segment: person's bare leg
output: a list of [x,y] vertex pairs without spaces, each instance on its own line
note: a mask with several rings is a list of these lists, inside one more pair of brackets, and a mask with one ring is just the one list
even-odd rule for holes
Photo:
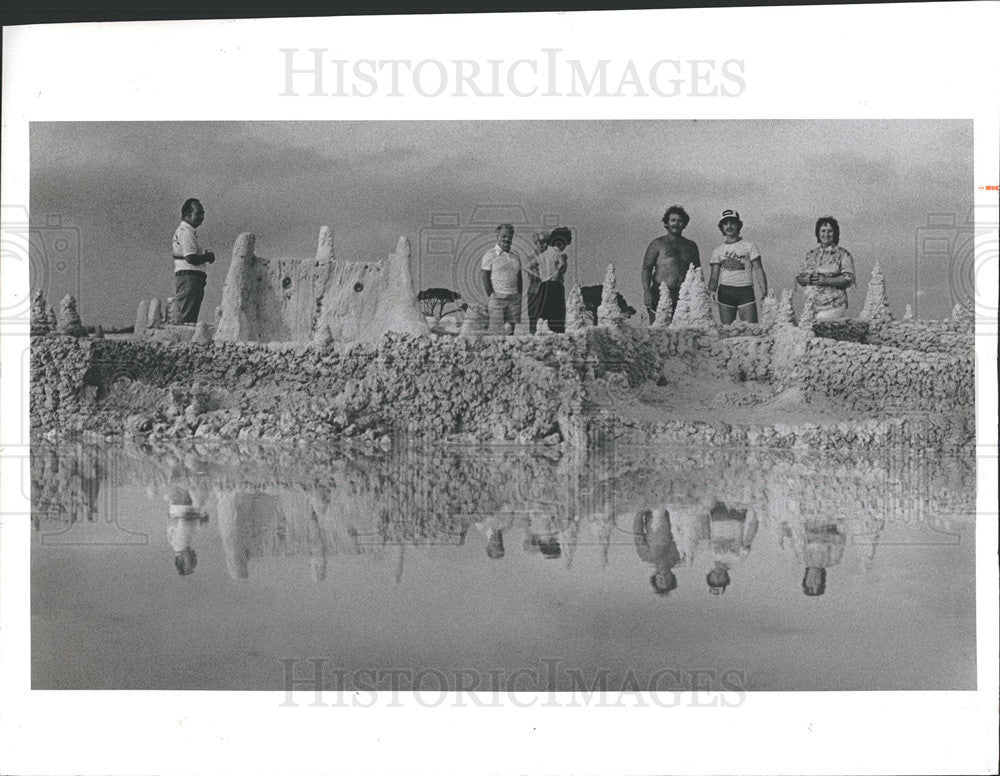
[[718,306],[721,325],[729,325],[735,320],[737,312],[737,308],[719,302]]
[[753,323],[758,323],[758,314],[756,302],[746,304],[741,305],[738,309],[739,316],[742,321]]

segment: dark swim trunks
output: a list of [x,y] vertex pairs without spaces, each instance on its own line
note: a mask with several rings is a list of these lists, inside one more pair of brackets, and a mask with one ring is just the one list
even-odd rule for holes
[[756,302],[755,294],[753,286],[736,286],[718,285],[717,296],[718,303],[724,305],[732,307],[738,307]]

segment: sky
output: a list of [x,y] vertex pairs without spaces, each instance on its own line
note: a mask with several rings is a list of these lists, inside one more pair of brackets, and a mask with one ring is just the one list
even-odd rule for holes
[[640,267],[648,242],[663,234],[662,217],[668,205],[681,204],[692,218],[684,235],[697,242],[704,262],[722,239],[716,225],[723,209],[738,209],[745,224],[743,235],[759,248],[772,290],[790,287],[807,250],[815,246],[814,225],[820,215],[834,215],[841,224],[841,244],[855,256],[859,283],[849,291],[850,314],[859,314],[873,262],[881,260],[891,305],[899,316],[909,302],[923,319],[945,317],[968,286],[971,271],[963,256],[973,199],[972,121],[922,120],[864,121],[622,121],[366,122],[38,122],[31,124],[31,287],[42,287],[54,308],[66,293],[76,293],[84,324],[132,325],[139,301],[174,294],[170,245],[184,199],[198,197],[207,211],[198,240],[219,257],[210,269],[202,320],[219,304],[236,235],[253,231],[258,255],[313,258],[321,225],[333,228],[335,257],[355,261],[385,260],[401,234],[411,239],[415,289],[442,286],[468,294],[497,221],[515,221],[517,244],[526,249],[532,230],[559,225],[573,229],[568,282],[601,284],[609,262],[615,265],[619,289],[633,307],[641,308]]

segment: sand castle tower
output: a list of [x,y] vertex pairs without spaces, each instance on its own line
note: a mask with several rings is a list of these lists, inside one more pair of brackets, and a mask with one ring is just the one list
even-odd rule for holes
[[430,329],[420,309],[410,272],[411,247],[407,238],[401,235],[394,250],[385,263],[365,264],[358,262],[333,261],[331,276],[324,295],[312,339],[314,345],[329,342],[376,342],[387,332],[417,336],[430,335]]
[[654,320],[651,326],[661,328],[669,326],[674,316],[674,310],[672,301],[667,284],[665,282],[660,284],[659,291],[659,301],[654,314]]
[[713,321],[711,309],[711,302],[699,268],[692,265],[688,270],[680,290],[678,301],[671,324],[671,328],[693,327],[704,328],[712,325]]
[[46,303],[43,292],[39,289],[32,294],[30,305],[30,334],[33,336],[42,336],[50,333],[51,329],[49,315],[49,309]]
[[868,287],[866,298],[859,319],[875,323],[884,323],[892,320],[892,315],[886,299],[884,278],[879,261],[875,261]]
[[799,327],[810,328],[816,319],[815,300],[815,292],[807,288],[805,295],[803,309],[799,323]]
[[905,307],[903,318],[904,321],[912,321],[914,318],[914,314],[912,306],[908,303]]
[[597,325],[602,327],[619,328],[623,322],[623,314],[617,302],[617,291],[614,264],[609,264],[604,280],[602,291],[602,299],[597,311]]
[[576,332],[584,330],[593,326],[593,320],[590,315],[583,302],[582,293],[579,284],[574,284],[567,298],[566,307],[566,332]]
[[403,236],[386,262],[337,260],[334,255],[332,230],[325,226],[320,230],[315,257],[310,259],[289,257],[269,258],[258,256],[255,251],[256,240],[252,233],[243,233],[235,241],[232,260],[226,280],[215,341],[308,342],[321,345],[331,341],[340,343],[375,342],[387,331],[418,335],[430,334],[430,330],[419,308],[410,273],[410,244]]
[[975,323],[975,315],[973,310],[959,302],[954,305],[951,315],[953,321],[965,323]]
[[76,298],[71,294],[67,294],[63,299],[60,305],[60,309],[58,319],[58,332],[65,335],[81,337],[86,335],[86,330],[83,325],[78,312]]
[[772,293],[768,293],[763,299],[760,306],[760,320],[763,325],[767,327],[773,326],[778,321],[778,299]]
[[795,325],[796,323],[792,301],[793,292],[792,289],[783,289],[775,309],[775,324],[788,324]]
[[469,305],[464,315],[460,332],[460,336],[467,337],[479,335],[488,332],[488,314],[486,308],[478,305]]

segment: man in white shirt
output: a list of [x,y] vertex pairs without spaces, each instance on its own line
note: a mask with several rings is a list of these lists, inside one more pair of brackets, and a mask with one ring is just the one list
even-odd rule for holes
[[182,207],[182,220],[174,234],[172,242],[172,250],[177,298],[181,323],[196,323],[204,296],[207,275],[204,269],[205,264],[214,263],[215,257],[213,252],[199,249],[196,230],[204,221],[205,212],[199,200],[191,198],[185,201]]
[[171,468],[171,478],[169,494],[170,503],[169,510],[168,540],[174,552],[175,567],[181,576],[193,574],[197,561],[197,555],[193,547],[195,537],[199,526],[209,521],[205,506],[206,497],[202,494],[196,494],[185,484],[184,479],[188,473],[184,465],[176,462]]
[[489,330],[491,334],[513,333],[513,326],[520,320],[522,297],[522,265],[519,255],[511,249],[515,229],[511,223],[499,224],[496,230],[497,244],[483,255],[481,267],[481,277],[487,297],[487,308],[489,316]]

